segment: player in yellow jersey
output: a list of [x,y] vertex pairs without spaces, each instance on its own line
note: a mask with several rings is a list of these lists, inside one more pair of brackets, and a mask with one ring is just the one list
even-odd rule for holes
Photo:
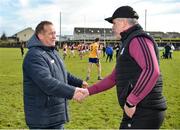
[[98,80],[101,80],[102,79],[101,74],[101,66],[99,58],[99,51],[98,53],[99,43],[100,39],[98,38],[96,38],[94,43],[90,44],[89,51],[90,51],[89,55],[89,59],[88,72],[86,79],[86,81],[90,79],[90,74],[93,64],[97,64],[96,65],[98,68]]

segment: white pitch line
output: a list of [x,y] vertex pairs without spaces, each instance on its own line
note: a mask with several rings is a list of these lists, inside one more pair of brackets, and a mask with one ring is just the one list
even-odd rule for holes
[[0,77],[23,77],[20,75],[0,75]]

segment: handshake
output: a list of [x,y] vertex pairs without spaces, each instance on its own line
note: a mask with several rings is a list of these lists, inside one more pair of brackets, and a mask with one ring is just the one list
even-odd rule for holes
[[83,80],[82,86],[83,88],[76,87],[73,97],[73,99],[79,102],[82,102],[85,98],[89,96],[89,92],[87,88],[88,87],[88,83],[84,81]]

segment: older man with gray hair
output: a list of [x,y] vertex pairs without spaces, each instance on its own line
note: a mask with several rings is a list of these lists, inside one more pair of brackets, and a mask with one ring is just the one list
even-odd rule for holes
[[119,103],[124,112],[123,115],[122,121],[120,125],[120,129],[159,129],[165,117],[166,103],[165,99],[162,94],[162,77],[160,73],[159,64],[159,55],[157,45],[151,36],[146,33],[138,23],[139,16],[133,8],[129,6],[122,6],[117,9],[111,17],[104,19],[113,24],[112,29],[114,34],[117,38],[121,40],[122,44],[117,58],[116,65],[114,69],[111,74],[105,77],[104,79],[88,88],[85,96],[96,94],[109,89],[116,85],[117,91],[117,95]]

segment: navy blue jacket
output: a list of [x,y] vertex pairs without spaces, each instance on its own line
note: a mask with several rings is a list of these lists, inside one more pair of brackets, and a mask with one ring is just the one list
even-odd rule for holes
[[23,66],[23,78],[24,104],[25,118],[26,122],[29,127],[36,127],[40,128],[54,126],[54,125],[63,124],[68,121],[68,106],[67,99],[72,99],[73,95],[74,95],[75,87],[80,87],[83,81],[75,77],[66,71],[64,64],[59,55],[57,51],[52,47],[45,47],[34,34],[29,41],[27,45],[29,50],[26,55],[24,59]]

